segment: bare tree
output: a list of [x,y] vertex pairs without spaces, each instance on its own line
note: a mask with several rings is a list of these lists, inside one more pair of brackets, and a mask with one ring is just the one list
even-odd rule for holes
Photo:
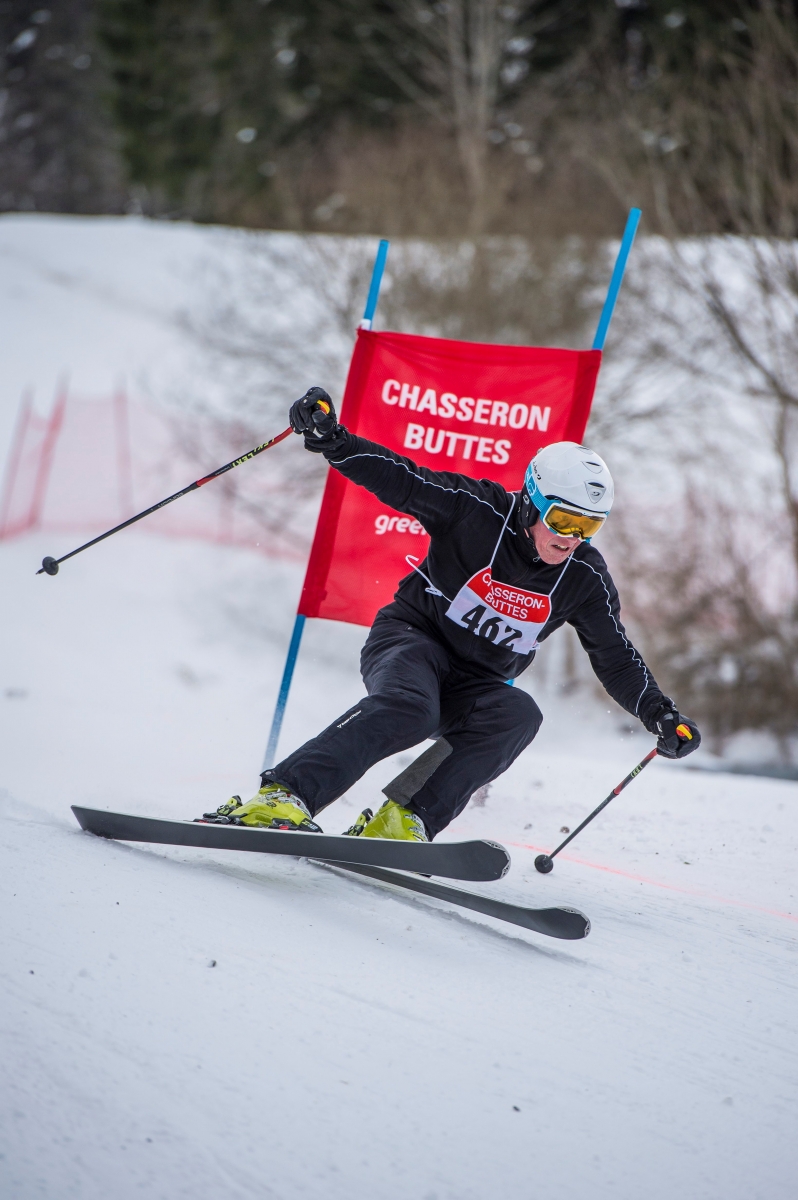
[[729,738],[741,731],[756,731],[774,736],[781,761],[787,763],[798,750],[795,715],[798,710],[798,617],[794,604],[795,588],[782,574],[778,530],[769,532],[747,514],[720,502],[706,485],[703,492],[690,490],[685,509],[665,511],[650,510],[647,519],[648,540],[640,539],[640,510],[635,521],[613,522],[613,554],[623,561],[624,614],[660,684],[675,696],[681,708],[699,720],[715,750],[722,750]]
[[[239,233],[235,234],[234,252],[207,261],[201,291],[211,299],[203,309],[182,322],[202,353],[201,377],[214,394],[201,408],[248,422],[275,421],[287,396],[317,381],[341,396],[354,336],[368,288],[377,243],[373,238],[320,235]],[[396,330],[438,336],[508,343],[583,345],[598,308],[596,283],[607,267],[602,247],[576,239],[533,242],[518,237],[429,241],[394,241],[380,300],[380,323]]]
[[618,574],[635,629],[661,683],[723,740],[740,729],[768,729],[777,737],[782,757],[788,758],[790,733],[794,731],[798,672],[798,367],[798,244],[780,238],[713,237],[701,239],[655,239],[639,246],[626,308],[614,335],[623,363],[611,363],[592,429],[604,436],[610,454],[630,448],[624,482],[636,493],[633,505],[622,501],[611,531],[609,557]]
[[490,135],[495,129],[499,102],[528,72],[526,56],[534,44],[535,16],[541,0],[519,6],[497,0],[449,0],[429,6],[417,0],[396,0],[391,15],[376,15],[369,25],[360,24],[355,28],[371,58],[391,81],[428,117],[454,137],[470,201],[470,233],[483,233],[489,214],[489,169]]
[[[662,682],[722,740],[739,729],[766,729],[775,734],[785,758],[795,725],[798,666],[798,384],[798,213],[798,27],[793,4],[764,0],[755,6],[740,4],[717,43],[697,39],[693,48],[697,70],[690,90],[669,73],[666,59],[653,59],[631,88],[626,67],[597,49],[604,85],[593,122],[574,130],[574,150],[623,201],[641,203],[650,225],[663,236],[638,244],[591,426],[613,447],[637,451],[626,460],[646,463],[635,482],[635,505],[620,504],[607,551],[619,574],[631,623]],[[640,544],[641,522],[651,537]]]
[[[667,80],[648,99],[625,105],[627,130],[645,154],[657,221],[665,237],[657,284],[639,298],[648,325],[660,333],[647,338],[649,356],[654,348],[661,359],[700,380],[702,389],[744,397],[758,412],[758,423],[777,468],[767,483],[778,495],[791,537],[792,559],[798,573],[798,337],[798,179],[798,25],[793,4],[765,0],[736,21],[739,37],[733,42],[703,51],[705,65],[689,95],[673,90]],[[715,238],[696,240],[689,235],[715,233]]]
[[[208,256],[199,290],[209,300],[181,322],[197,349],[194,376],[173,390],[170,399],[180,445],[200,464],[234,456],[284,425],[287,405],[314,383],[324,385],[339,403],[374,259],[376,240],[367,238],[237,232],[225,235],[224,253]],[[440,336],[514,343],[585,343],[585,323],[595,321],[594,289],[596,266],[604,266],[602,253],[575,240],[537,245],[514,239],[489,238],[456,242],[395,242],[392,248],[380,303],[380,324],[398,330]],[[269,464],[268,477],[276,486],[264,511],[265,529],[296,537],[297,544],[307,544],[326,468],[319,456],[304,454],[293,438]],[[255,516],[260,494],[246,492],[249,476],[232,474],[228,479],[230,503],[249,518]]]

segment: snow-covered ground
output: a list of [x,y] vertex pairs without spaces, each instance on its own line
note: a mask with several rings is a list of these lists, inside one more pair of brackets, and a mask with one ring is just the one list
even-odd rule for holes
[[[795,1128],[798,1070],[796,851],[798,847],[798,792],[792,783],[702,773],[658,760],[586,831],[546,878],[534,872],[534,855],[555,845],[649,749],[652,740],[580,691],[570,698],[543,682],[551,643],[526,681],[547,718],[536,742],[492,789],[484,807],[470,806],[446,837],[489,836],[509,845],[514,864],[506,879],[483,889],[523,904],[571,903],[589,913],[594,930],[584,943],[560,943],[299,861],[107,843],[79,831],[70,803],[189,818],[231,794],[254,792],[301,578],[299,568],[238,550],[128,532],[65,565],[56,579],[33,574],[43,555],[63,549],[40,535],[0,545],[0,872],[4,916],[0,979],[0,1195],[22,1200],[333,1198],[476,1200],[551,1195],[566,1200],[792,1200],[798,1169]],[[136,316],[108,301],[94,360],[81,289],[56,282],[38,343],[22,314],[8,344],[9,372],[2,391],[3,421],[22,384],[66,368],[101,392],[111,371],[145,372],[183,353],[158,320]],[[280,744],[287,751],[358,698],[357,652],[365,631],[323,622],[310,622]],[[340,831],[398,769],[400,757],[375,768],[322,819],[329,831]],[[143,244],[116,262],[120,295],[145,279]],[[214,232],[143,226],[171,252],[181,238],[213,238]],[[33,266],[13,284],[42,296]],[[15,310],[7,288],[2,312]]]
[[[378,239],[331,239],[335,254],[326,252],[325,239],[145,220],[137,217],[93,218],[2,213],[0,220],[0,307],[4,355],[0,389],[0,455],[4,457],[23,390],[31,388],[40,411],[48,412],[59,381],[64,380],[73,394],[107,396],[123,381],[133,397],[192,409],[202,407],[259,417],[284,411],[282,396],[307,388],[309,378],[323,378],[334,392],[342,388],[351,340],[350,328],[343,337],[339,315],[328,312],[330,305],[347,308],[346,299],[339,296],[354,259],[369,261]],[[251,328],[229,329],[226,324],[231,311]],[[302,266],[291,278],[289,265],[293,258]],[[346,276],[342,282],[333,278],[336,268]]]
[[48,411],[58,382],[63,377],[75,391],[108,396],[121,378],[140,386],[142,379],[187,369],[189,355],[176,327],[176,318],[188,305],[191,292],[191,262],[212,251],[216,231],[155,223],[146,224],[136,219],[47,217],[5,214],[0,220],[0,302],[3,325],[4,368],[0,382],[0,449],[4,455],[22,390],[31,387],[41,411]]
[[[585,943],[559,943],[296,862],[105,843],[80,832],[68,809],[73,803],[190,817],[234,791],[253,792],[299,576],[246,553],[130,535],[50,579],[32,574],[46,546],[32,538],[3,548],[3,792],[0,815],[4,921],[0,1194],[16,1197],[246,1197],[525,1198],[531,1195],[788,1200],[796,1178],[795,1105],[798,1094],[795,865],[798,817],[794,784],[701,774],[658,761],[583,835],[577,851],[544,879],[533,870],[533,854],[579,820],[648,749],[648,737],[619,732],[617,719],[538,693],[548,718],[537,742],[493,789],[484,807],[467,809],[450,836],[487,835],[509,844],[514,862],[508,878],[485,889],[525,904],[572,903],[590,914],[594,930]],[[357,698],[356,651],[363,632],[314,622],[300,665],[282,745],[289,747]],[[386,762],[325,816],[325,828],[339,831],[396,770]],[[274,612],[277,628],[258,631],[257,619]]]

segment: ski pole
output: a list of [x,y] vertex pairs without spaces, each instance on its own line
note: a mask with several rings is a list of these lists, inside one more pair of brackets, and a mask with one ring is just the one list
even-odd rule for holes
[[[644,758],[613,790],[599,806],[554,850],[549,855],[541,854],[536,857],[534,863],[536,869],[541,873],[548,873],[552,871],[554,857],[586,827],[610,802],[617,795],[657,756],[658,751],[655,746]],[[679,726],[677,731],[682,729],[687,727]]]
[[41,568],[35,574],[45,573],[55,576],[59,570],[59,564],[107,538],[185,495],[201,487],[245,462],[288,437],[292,431],[290,425],[287,429],[240,457],[219,468],[159,502],[61,557],[57,559],[47,556],[43,559]]

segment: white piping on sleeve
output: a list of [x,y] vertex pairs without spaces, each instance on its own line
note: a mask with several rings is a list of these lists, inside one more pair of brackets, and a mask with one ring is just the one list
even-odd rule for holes
[[605,592],[608,611],[617,632],[632,655],[633,660],[637,661],[645,676],[645,683],[635,705],[634,714],[638,715],[639,704],[649,685],[649,678],[646,665],[628,641],[625,635],[619,627],[611,608],[610,595],[605,581],[601,573],[588,563],[581,559],[573,559],[580,565],[584,565],[594,573],[600,580]]
[[403,462],[382,455],[370,453],[359,453],[333,462],[329,465],[336,466],[361,457],[375,457],[384,461],[403,468],[414,478],[418,479],[423,484],[454,494],[463,493],[476,501],[489,507],[499,518],[504,519],[504,515],[496,509],[490,502],[475,495],[466,489],[454,488],[447,488],[426,479],[412,471]]

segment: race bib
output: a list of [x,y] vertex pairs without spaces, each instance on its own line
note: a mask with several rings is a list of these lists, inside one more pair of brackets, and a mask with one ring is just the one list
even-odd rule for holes
[[494,579],[490,566],[476,572],[458,592],[446,612],[446,616],[462,628],[497,645],[520,654],[528,654],[538,647],[537,637],[549,619],[551,608],[550,596],[521,589]]

